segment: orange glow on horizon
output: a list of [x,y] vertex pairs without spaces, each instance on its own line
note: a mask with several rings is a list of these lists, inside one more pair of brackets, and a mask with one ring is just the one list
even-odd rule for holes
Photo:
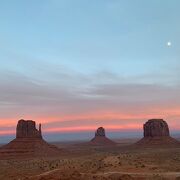
[[[43,128],[44,126],[43,131],[44,133],[49,132],[51,133],[56,132],[68,132],[89,131],[93,131],[97,129],[99,125],[95,125],[97,121],[104,120],[102,125],[100,125],[104,127],[108,130],[141,130],[143,125],[142,121],[143,119],[145,123],[148,119],[157,118],[162,118],[166,120],[167,122],[171,120],[171,124],[168,123],[171,128],[171,129],[178,130],[180,129],[180,124],[177,123],[177,117],[180,116],[180,108],[176,107],[177,108],[161,109],[153,109],[146,111],[150,113],[139,114],[141,113],[136,114],[116,112],[112,111],[99,111],[91,113],[83,113],[76,115],[58,115],[53,117],[33,116],[27,116],[28,118],[25,117],[24,119],[30,119],[35,120],[37,124],[42,122]],[[16,119],[12,118],[8,119],[2,119],[1,117],[0,121],[0,125],[1,129],[0,134],[1,135],[15,134],[15,130],[17,123],[17,121],[22,118]],[[65,122],[67,121],[72,121],[72,123],[73,124],[69,123],[69,126],[63,127],[64,126],[58,127],[53,127],[53,123],[56,124],[56,122]],[[82,126],[78,127],[75,123],[75,122],[79,120],[83,121],[90,120],[91,120],[92,124],[82,124]],[[115,126],[112,122],[112,126],[109,122],[109,120],[118,120],[116,121],[120,123]],[[48,127],[49,125],[50,123],[52,127]],[[107,119],[108,123],[105,123]],[[7,127],[4,129],[3,131],[3,127]],[[163,113],[159,112],[164,112],[164,115]],[[141,123],[139,122],[137,121],[141,121]]]
[[[69,127],[59,128],[61,127],[53,128],[49,128],[44,130],[44,132],[77,132],[84,131],[82,132],[87,131],[95,131],[99,126],[84,126],[80,127]],[[111,131],[122,130],[138,130],[142,128],[142,125],[140,124],[127,124],[129,125],[115,126],[111,125],[113,126],[102,126],[107,130]]]
[[[100,126],[83,126],[81,127],[64,127],[50,128],[42,129],[43,134],[50,133],[69,133],[86,132],[93,131],[93,132]],[[142,126],[144,125],[136,123],[138,124],[130,124],[119,126],[121,125],[115,126],[102,126],[105,128],[106,132],[108,131],[112,132],[113,131],[129,131],[133,130],[138,131],[144,131]],[[14,135],[16,133],[14,128],[14,130],[10,130],[0,131],[0,134],[1,136],[6,135]],[[179,130],[180,130],[180,127],[175,125],[170,127],[172,128],[170,129]]]
[[2,136],[9,135],[14,135],[15,134],[15,130],[7,130],[3,131],[0,131],[0,135]]

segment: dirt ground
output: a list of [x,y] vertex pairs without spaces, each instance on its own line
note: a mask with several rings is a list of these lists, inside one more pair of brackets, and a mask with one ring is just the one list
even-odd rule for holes
[[52,157],[31,157],[25,158],[15,157],[11,159],[0,159],[0,180],[74,180],[97,180],[128,180],[135,179],[140,180],[146,179],[151,180],[176,179],[176,180],[180,179],[180,147],[150,147],[146,148],[133,146],[131,145],[132,141],[126,142],[128,141],[119,141],[118,147],[98,147],[86,145],[82,143],[64,143],[66,144],[59,143],[55,143],[58,147],[64,149],[60,155]]

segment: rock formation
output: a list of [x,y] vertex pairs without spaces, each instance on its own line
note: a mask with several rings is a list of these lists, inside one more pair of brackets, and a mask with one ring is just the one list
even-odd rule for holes
[[30,120],[24,121],[26,120],[19,120],[17,125],[16,132],[16,138],[42,138],[41,129],[41,124],[39,124],[39,130],[36,129],[36,123],[34,121]]
[[116,143],[106,137],[105,133],[105,129],[102,127],[100,127],[96,130],[95,135],[95,136],[90,142],[91,145],[95,145],[106,146],[116,145]]
[[150,119],[152,120],[148,120],[144,125],[144,137],[153,137],[166,136],[170,136],[169,133],[169,128],[167,123],[162,119]]
[[8,158],[12,157],[25,156],[23,157],[32,156],[37,156],[52,155],[56,155],[60,153],[60,150],[56,147],[47,143],[42,137],[41,130],[41,123],[39,126],[39,130],[36,129],[36,125],[35,121],[29,120],[19,120],[16,129],[16,138],[6,145],[0,148],[0,158],[7,156],[8,156]]
[[139,145],[151,146],[154,145],[180,145],[180,143],[176,140],[170,136],[169,129],[167,122],[162,119],[150,119],[152,120],[148,120],[143,126],[144,132],[144,136],[141,140],[136,143]]
[[96,131],[95,133],[95,137],[100,137],[98,136],[105,137],[105,129],[103,127],[99,127]]

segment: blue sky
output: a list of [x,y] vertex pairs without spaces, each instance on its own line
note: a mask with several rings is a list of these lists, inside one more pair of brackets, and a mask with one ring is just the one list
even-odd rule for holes
[[[157,117],[168,118],[171,126],[180,128],[180,124],[178,120],[180,104],[179,90],[180,90],[179,72],[180,64],[180,24],[179,20],[180,14],[180,0],[174,0],[106,0],[33,0],[29,1],[19,0],[0,0],[0,79],[1,83],[0,108],[0,125],[3,133],[11,131],[19,118],[32,119],[43,122],[46,129],[51,128],[53,132],[58,122],[61,127],[67,127],[63,122],[72,121],[67,128],[73,128],[77,122],[85,122],[84,129],[88,126],[93,127],[104,124],[111,128],[118,124],[121,129],[131,128],[145,121],[147,117]],[[103,116],[107,121],[95,122],[105,112]],[[173,44],[167,47],[169,41]],[[129,117],[124,123],[123,119]],[[92,121],[87,120],[89,117]]]
[[[121,75],[128,76],[142,74],[155,71],[165,71],[160,67],[172,65],[177,62],[178,56],[179,37],[178,36],[180,29],[178,22],[179,16],[179,8],[180,2],[176,0],[170,1],[144,1],[140,0],[136,1],[103,0],[95,1],[63,1],[65,0],[58,1],[54,0],[50,1],[21,1],[1,1],[0,13],[1,23],[0,37],[2,42],[1,47],[2,58],[9,62],[4,62],[5,66],[9,66],[12,60],[10,53],[18,60],[20,58],[25,59],[23,64],[27,64],[27,61],[32,61],[32,63],[38,61],[41,63],[45,61],[46,64],[53,63],[62,66],[67,66],[73,70],[87,74],[99,71],[112,71]],[[172,41],[174,47],[167,50],[166,41]],[[13,66],[15,70],[18,67]],[[6,57],[8,53],[10,57]]]

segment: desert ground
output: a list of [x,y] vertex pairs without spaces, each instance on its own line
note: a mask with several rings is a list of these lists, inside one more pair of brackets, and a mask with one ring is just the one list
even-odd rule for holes
[[43,157],[24,157],[22,156],[5,158],[1,157],[0,164],[0,179],[3,180],[64,180],[89,180],[93,179],[104,180],[126,180],[135,179],[139,180],[144,179],[152,180],[169,179],[180,179],[180,147],[143,147],[135,146],[132,144],[138,140],[136,139],[120,139],[116,141],[118,145],[113,147],[97,146],[92,146],[84,142],[59,142],[53,143],[61,149],[61,153],[59,155],[48,157],[49,156]]

